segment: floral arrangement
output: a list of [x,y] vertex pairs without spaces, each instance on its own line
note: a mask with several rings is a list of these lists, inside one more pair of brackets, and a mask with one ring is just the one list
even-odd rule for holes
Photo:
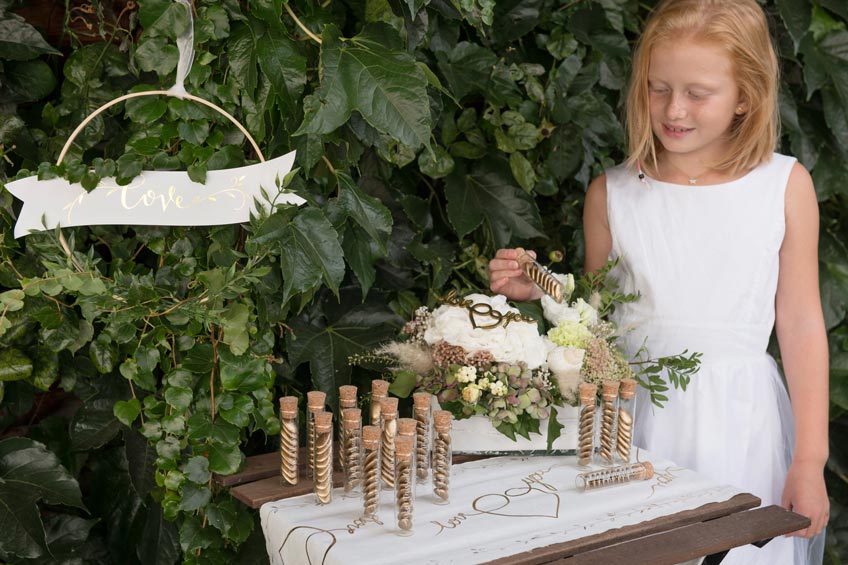
[[634,377],[650,391],[654,402],[661,406],[668,385],[660,376],[664,369],[673,385],[684,388],[699,365],[699,353],[650,360],[643,348],[634,359],[627,359],[617,344],[619,329],[608,317],[617,303],[636,300],[639,296],[619,294],[615,281],[608,276],[611,264],[599,272],[590,274],[575,283],[574,275],[553,275],[563,284],[563,300],[559,303],[548,296],[543,297],[540,305],[522,304],[525,314],[509,304],[503,295],[471,294],[459,299],[453,292],[442,299],[443,304],[432,310],[422,305],[404,326],[399,339],[385,344],[368,355],[351,357],[351,363],[366,366],[381,365],[389,370],[393,393],[404,398],[416,389],[434,393],[443,408],[451,410],[458,419],[485,414],[499,431],[512,438],[540,432],[540,423],[548,418],[548,446],[559,436],[556,406],[577,405],[577,387],[583,380],[600,384],[604,380]]

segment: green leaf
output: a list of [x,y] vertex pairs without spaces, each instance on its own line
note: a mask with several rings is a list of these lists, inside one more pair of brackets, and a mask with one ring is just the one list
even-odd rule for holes
[[5,62],[3,66],[2,83],[0,83],[0,103],[23,103],[36,101],[49,96],[56,86],[57,81],[49,65],[40,60],[17,62]]
[[133,426],[131,425],[139,415],[141,411],[140,402],[135,398],[128,400],[120,400],[115,403],[113,407],[113,414],[120,422],[129,427]]
[[496,64],[498,59],[494,52],[480,45],[464,41],[457,44],[450,53],[448,59],[440,55],[438,65],[446,79],[455,98],[460,100],[467,95],[476,92],[483,93],[487,92],[492,74],[492,70]]
[[415,372],[402,370],[394,372],[394,377],[389,387],[389,392],[395,396],[402,398],[408,398],[415,388],[417,379]]
[[0,382],[5,381],[21,380],[29,378],[33,371],[33,364],[30,358],[17,348],[10,347],[0,350]]
[[23,61],[35,58],[45,54],[56,55],[62,55],[59,51],[50,46],[38,31],[21,17],[3,9],[0,13],[0,58],[9,61]]
[[210,524],[219,530],[224,537],[236,544],[240,544],[246,540],[253,528],[253,521],[250,513],[245,505],[232,500],[226,500],[219,503],[214,503],[208,506],[207,510],[207,514]]
[[233,303],[228,307],[223,316],[221,324],[224,330],[224,343],[228,344],[233,355],[243,355],[247,350],[249,345],[248,324],[250,311],[247,305],[243,303]]
[[270,80],[275,92],[283,101],[283,108],[293,110],[299,105],[306,83],[307,59],[297,50],[297,46],[283,31],[281,27],[276,25],[268,28],[267,32],[256,41],[256,57],[262,73]]
[[432,178],[436,179],[445,177],[453,171],[455,166],[454,160],[446,150],[439,146],[434,146],[431,151],[422,151],[418,159],[418,165],[422,173]]
[[209,469],[209,461],[204,457],[200,456],[196,456],[189,459],[185,466],[184,471],[186,478],[191,481],[198,484],[206,484],[211,476]]
[[164,397],[167,404],[171,406],[178,411],[185,411],[190,406],[193,399],[193,394],[192,389],[180,387],[168,387],[165,391]]
[[321,85],[312,96],[304,101],[305,118],[295,135],[331,133],[347,122],[353,110],[357,110],[371,126],[401,143],[415,149],[429,144],[432,125],[426,88],[428,80],[417,66],[413,57],[406,52],[386,47],[384,34],[394,34],[382,24],[374,24],[344,44],[339,41],[339,31],[334,25],[327,25],[322,36],[321,60],[322,70]]
[[184,483],[182,493],[182,498],[179,504],[180,510],[187,511],[193,511],[201,508],[207,505],[211,500],[212,494],[207,485],[199,485],[191,483]]
[[160,37],[154,38],[142,39],[135,52],[134,56],[140,68],[145,71],[149,72],[154,71],[161,77],[168,75],[176,69],[179,57],[179,53],[176,46],[168,43],[167,39]]
[[154,9],[143,10],[140,14],[140,19],[144,28],[144,35],[150,37],[158,37],[160,36],[174,39],[178,37],[188,30],[191,16],[190,11],[186,6],[176,2],[169,3],[165,5],[164,10],[161,10],[162,5],[154,2],[152,8]]
[[376,269],[374,263],[382,256],[379,251],[378,245],[361,227],[354,225],[348,225],[345,230],[342,245],[345,259],[353,271],[361,286],[363,301],[376,279]]
[[179,533],[176,523],[164,520],[162,508],[159,504],[154,504],[148,512],[141,538],[141,542],[136,549],[136,553],[140,562],[146,565],[173,565],[181,555],[179,543]]
[[89,356],[98,372],[104,374],[111,372],[116,362],[117,352],[112,342],[104,334],[100,334],[96,340],[92,341],[89,347]]
[[555,440],[560,437],[561,431],[565,426],[559,423],[557,419],[557,411],[555,406],[551,406],[549,420],[548,418],[547,437],[547,443],[546,448],[549,453],[552,449],[552,446]]
[[204,143],[209,135],[210,125],[208,120],[188,120],[186,121],[181,121],[178,125],[179,136],[184,140],[196,145],[200,145]]
[[291,322],[292,333],[286,337],[288,355],[292,368],[309,361],[313,388],[329,393],[331,406],[337,385],[345,384],[349,381],[351,369],[348,363],[348,357],[357,353],[362,353],[372,346],[396,334],[396,327],[391,324],[398,322],[396,316],[383,306],[374,306],[366,304],[354,307],[334,322],[327,324],[321,321],[309,321],[304,318],[299,318]]
[[179,540],[180,538],[180,546],[184,553],[188,554],[197,550],[204,550],[220,544],[218,535],[214,529],[209,527],[203,527],[200,517],[189,515],[188,514],[180,527]]
[[168,109],[168,102],[161,96],[145,96],[127,100],[125,104],[126,113],[132,121],[141,124],[150,124],[162,117]]
[[252,14],[270,24],[279,24],[281,15],[282,5],[285,0],[249,0],[249,9]]
[[536,174],[531,163],[521,153],[516,151],[510,154],[509,160],[510,168],[514,177],[522,188],[528,193],[532,192],[537,180]]
[[77,411],[71,423],[70,435],[73,449],[81,451],[95,449],[104,445],[117,435],[120,430],[120,424],[113,411],[114,400],[110,398],[96,398],[85,402],[81,408]]
[[208,446],[209,460],[209,467],[210,471],[223,475],[229,475],[238,471],[245,457],[237,445],[225,445],[213,442]]
[[514,237],[525,238],[544,237],[539,212],[535,204],[524,191],[512,184],[511,173],[502,162],[487,160],[478,164],[468,173],[456,172],[448,177],[445,191],[448,201],[448,216],[458,236],[462,237],[469,233],[486,221],[494,236],[495,247],[506,247]]
[[224,445],[238,446],[239,442],[239,428],[219,419],[213,423],[211,420],[211,415],[206,413],[195,413],[188,419],[188,438],[194,440],[217,442]]
[[48,503],[66,505],[85,510],[78,483],[61,464],[56,456],[43,445],[28,438],[10,438],[0,442],[0,483],[5,488],[26,492],[32,496],[33,501],[41,499]]
[[256,38],[252,27],[244,22],[233,27],[228,44],[227,54],[232,80],[251,97],[258,84],[257,61],[257,51]]
[[809,0],[776,0],[777,7],[789,33],[793,40],[796,54],[798,51],[802,37],[808,32],[812,17],[812,9]]
[[317,287],[322,280],[336,295],[344,273],[343,253],[336,231],[321,211],[315,208],[307,208],[300,211],[293,221],[283,228],[280,243],[283,250],[280,260],[284,281],[283,302],[287,302],[294,292],[305,292]]
[[337,201],[341,209],[359,225],[371,238],[378,246],[382,257],[387,253],[387,244],[392,228],[392,219],[391,212],[377,199],[367,194],[360,189],[350,176],[344,173],[337,173],[339,192]]
[[124,153],[116,162],[116,180],[119,185],[126,185],[141,173],[143,164],[142,158],[138,155],[128,153]]
[[22,489],[17,485],[10,485],[0,480],[0,524],[3,534],[0,538],[0,552],[24,558],[36,558],[48,553],[43,525],[35,502],[37,498],[36,494]]
[[224,407],[223,401],[219,408],[219,413],[222,418],[234,425],[240,428],[246,428],[249,423],[249,415],[254,408],[254,404],[250,395],[236,395],[228,407]]

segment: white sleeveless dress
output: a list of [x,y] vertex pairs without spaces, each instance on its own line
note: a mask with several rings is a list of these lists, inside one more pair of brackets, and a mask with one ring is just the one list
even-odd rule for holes
[[[775,153],[772,159],[736,181],[710,186],[685,186],[649,179],[640,181],[635,171],[622,165],[607,171],[607,203],[612,242],[611,258],[621,260],[613,272],[625,292],[640,292],[640,300],[620,306],[615,317],[623,329],[632,328],[623,341],[631,354],[645,343],[652,357],[680,354],[686,349],[703,353],[701,368],[684,392],[670,387],[664,409],[655,408],[642,387],[637,398],[635,444],[722,483],[732,484],[761,498],[764,506],[779,503],[793,448],[793,420],[788,396],[775,362],[766,350],[774,323],[780,249],[784,234],[784,193],[795,159]],[[760,549],[751,545],[731,551],[722,564],[804,565],[822,563],[823,535],[812,544],[798,538],[776,538]]]

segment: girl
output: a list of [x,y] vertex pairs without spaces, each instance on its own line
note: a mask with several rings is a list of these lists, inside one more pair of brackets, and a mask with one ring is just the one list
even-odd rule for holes
[[[638,400],[635,443],[723,483],[733,484],[762,498],[763,505],[780,504],[811,519],[809,528],[770,542],[761,549],[749,545],[732,551],[723,563],[783,565],[822,562],[823,536],[816,537],[826,525],[829,507],[822,471],[828,456],[828,350],[818,287],[817,260],[818,209],[810,174],[792,158],[772,153],[778,138],[778,66],[763,12],[754,0],[666,0],[657,7],[636,47],[626,107],[630,158],[589,184],[584,210],[585,270],[596,270],[615,257],[620,261],[614,272],[625,292],[641,292],[639,301],[621,306],[616,313],[620,327],[635,328],[622,338],[631,354],[644,342],[653,356],[676,354],[686,349],[703,353],[701,369],[685,391],[671,390],[665,408],[655,410],[645,395]],[[491,289],[518,301],[539,298],[540,292],[518,267],[515,249],[502,249],[489,264]],[[775,325],[789,394],[766,347]]]

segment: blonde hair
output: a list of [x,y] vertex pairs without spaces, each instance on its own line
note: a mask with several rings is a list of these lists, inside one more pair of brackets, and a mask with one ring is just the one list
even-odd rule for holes
[[735,117],[731,127],[728,150],[719,163],[710,164],[716,169],[733,173],[742,172],[769,160],[779,138],[779,117],[778,100],[779,68],[764,12],[755,0],[663,0],[650,18],[636,46],[626,102],[626,124],[629,147],[628,165],[635,166],[639,163],[650,173],[656,172],[658,154],[662,149],[651,128],[648,77],[651,52],[658,43],[669,40],[679,41],[684,38],[709,43],[723,50],[732,61],[734,76],[746,112]]

